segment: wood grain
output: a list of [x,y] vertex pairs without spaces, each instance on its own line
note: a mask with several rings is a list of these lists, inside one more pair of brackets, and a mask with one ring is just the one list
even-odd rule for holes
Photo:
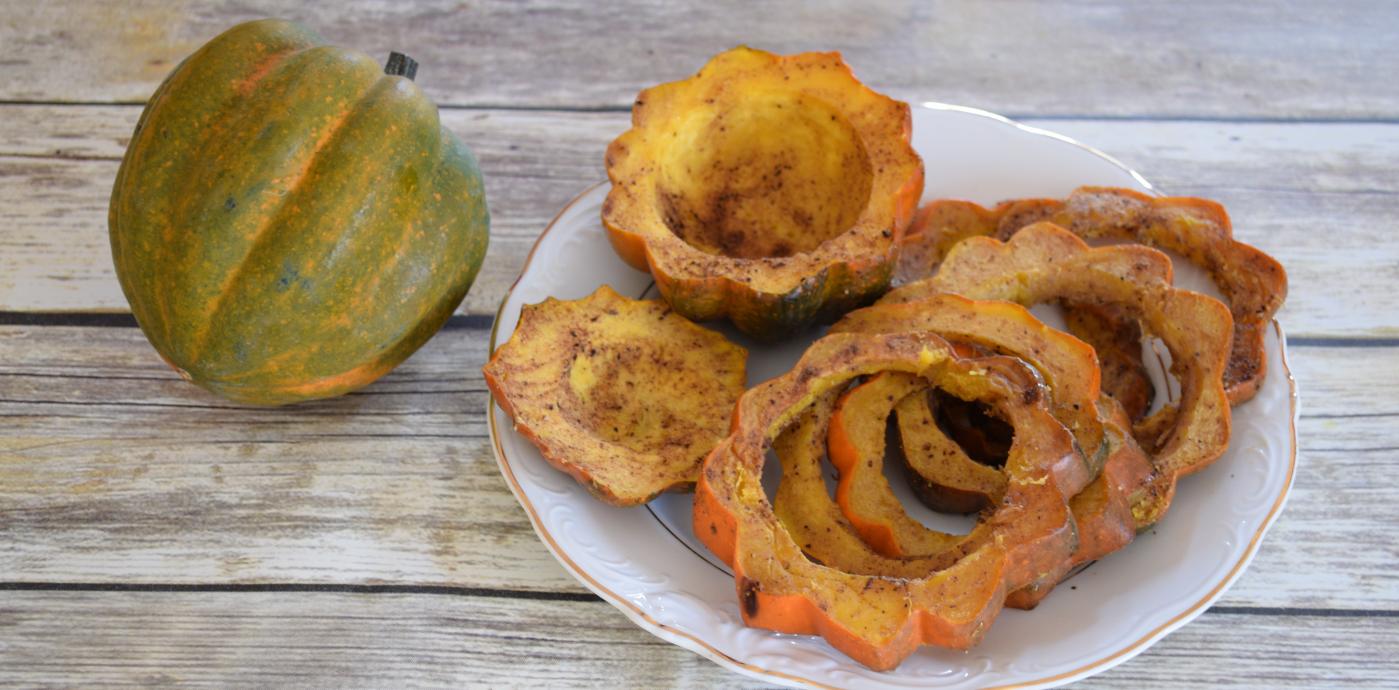
[[[625,687],[744,688],[762,685],[724,670],[699,656],[663,642],[633,626],[618,612],[601,602],[510,600],[474,596],[366,595],[331,593],[7,592],[0,611],[10,664],[0,665],[0,684],[45,687],[85,685],[159,687],[175,686],[340,688],[345,687]],[[1399,619],[1210,613],[1152,647],[1137,660],[1081,684],[1085,688],[1200,688],[1223,682],[1239,688],[1392,687],[1399,659],[1376,651],[1392,649]],[[1268,642],[1237,634],[1242,625]],[[1328,650],[1323,657],[1308,654],[1320,644]]]
[[[1032,121],[1096,145],[1145,173],[1161,190],[1217,198],[1231,209],[1239,237],[1275,254],[1288,268],[1292,287],[1282,318],[1291,335],[1393,336],[1397,325],[1369,318],[1364,314],[1399,313],[1399,296],[1388,287],[1399,281],[1399,245],[1388,240],[1390,222],[1399,212],[1399,124],[1229,124],[1192,122]],[[0,187],[0,207],[8,209],[0,239],[0,311],[126,311],[126,303],[112,273],[106,231],[106,206],[118,161],[139,111],[133,107],[0,106],[0,121],[8,115],[19,127],[0,129],[0,178],[14,181]],[[536,236],[567,200],[604,177],[600,152],[626,125],[626,114],[493,111],[443,111],[444,121],[476,150],[482,162],[493,219],[491,246],[482,272],[461,312],[491,316],[518,272]],[[38,130],[49,134],[30,138],[17,132]]]
[[[485,437],[486,390],[478,372],[486,357],[486,331],[467,328],[446,330],[386,379],[348,397],[282,409],[238,408],[176,378],[134,328],[0,327],[0,505],[11,506],[0,526],[0,581],[192,583],[228,582],[377,583],[464,585],[531,591],[584,591],[551,560],[501,478]],[[1290,357],[1306,392],[1299,477],[1288,507],[1245,576],[1225,597],[1226,605],[1399,610],[1399,545],[1374,540],[1374,524],[1399,524],[1395,487],[1374,481],[1372,468],[1392,456],[1399,409],[1375,409],[1367,400],[1399,400],[1399,380],[1374,380],[1373,372],[1399,370],[1399,348],[1296,347]]]
[[70,1],[8,4],[0,17],[0,45],[10,46],[0,78],[0,100],[141,103],[180,59],[233,23],[272,15],[302,21],[332,41],[377,56],[407,49],[421,64],[418,81],[438,103],[497,107],[628,107],[640,87],[691,75],[712,55],[741,42],[779,52],[840,50],[862,79],[904,98],[957,102],[1009,113],[1298,118],[1393,118],[1399,114],[1399,96],[1384,65],[1399,64],[1399,43],[1393,33],[1399,10],[1385,0],[1357,0],[1335,3],[1181,1],[1167,11],[1150,4],[1109,5],[1088,1],[1045,3],[1026,0],[993,3],[892,0],[787,4],[716,2],[690,5],[492,0],[468,3],[445,0],[409,3],[363,0],[324,6],[289,2],[134,2],[114,4]]

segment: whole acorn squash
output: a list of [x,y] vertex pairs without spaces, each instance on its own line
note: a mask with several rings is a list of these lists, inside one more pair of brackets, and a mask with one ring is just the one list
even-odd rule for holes
[[209,42],[180,64],[151,98],[138,123],[115,183],[108,218],[116,273],[140,326],[159,353],[187,379],[240,403],[278,404],[337,395],[368,384],[404,360],[440,328],[464,297],[479,268],[487,245],[489,220],[479,171],[472,153],[439,123],[437,110],[411,80],[416,64],[395,53],[387,70],[365,55],[331,46],[299,26],[274,19],[238,25]]
[[911,121],[908,105],[872,91],[857,80],[837,53],[808,53],[784,57],[743,47],[717,55],[695,77],[642,90],[634,104],[631,129],[612,142],[605,157],[611,187],[601,215],[615,250],[628,264],[651,273],[663,298],[679,313],[696,320],[727,318],[747,334],[769,340],[785,336],[815,321],[830,319],[873,299],[887,288],[892,276],[895,249],[915,209],[923,188],[923,165],[910,143]]

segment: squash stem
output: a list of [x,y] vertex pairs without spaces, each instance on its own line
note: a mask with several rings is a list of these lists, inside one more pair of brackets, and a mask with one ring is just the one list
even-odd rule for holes
[[391,52],[385,67],[385,74],[405,77],[411,81],[415,78],[417,70],[418,64],[415,60],[401,53],[395,52]]

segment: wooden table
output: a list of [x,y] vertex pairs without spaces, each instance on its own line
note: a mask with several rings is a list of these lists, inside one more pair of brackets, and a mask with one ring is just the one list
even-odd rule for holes
[[[910,100],[938,100],[987,108],[1076,137],[1121,158],[1168,192],[1213,197],[1229,205],[1241,238],[1278,256],[1290,270],[1291,295],[1281,316],[1302,393],[1301,468],[1288,506],[1245,575],[1213,609],[1129,663],[1080,685],[1084,687],[1194,687],[1222,683],[1264,687],[1395,686],[1399,675],[1399,353],[1399,85],[1399,7],[1387,2],[1179,2],[1123,7],[1087,2],[940,2],[613,4],[582,2],[352,2],[325,10],[212,1],[97,3],[9,2],[0,10],[0,593],[0,685],[595,686],[750,686],[754,684],[643,632],[564,573],[540,544],[498,472],[486,435],[482,366],[492,314],[538,233],[560,206],[603,175],[602,150],[624,128],[637,89],[691,74],[712,54],[742,41],[780,52],[839,49],[867,83]],[[237,408],[181,381],[160,361],[130,317],[109,261],[105,210],[116,169],[144,100],[176,62],[225,27],[268,13],[301,20],[337,43],[380,56],[404,48],[422,63],[417,80],[441,106],[443,119],[482,159],[494,221],[490,256],[460,314],[418,354],[378,384],[340,399],[275,410]]]

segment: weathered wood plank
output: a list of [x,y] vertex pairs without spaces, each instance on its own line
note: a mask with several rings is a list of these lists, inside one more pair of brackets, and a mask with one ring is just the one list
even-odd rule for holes
[[[426,595],[363,595],[327,593],[7,592],[0,609],[0,684],[27,687],[109,686],[326,687],[612,687],[743,688],[763,686],[646,634],[602,602],[550,601]],[[1130,662],[1080,685],[1085,688],[1194,688],[1225,684],[1241,688],[1390,687],[1399,667],[1399,619],[1206,613]]]
[[[1231,207],[1240,237],[1276,254],[1288,268],[1293,286],[1282,318],[1292,335],[1382,336],[1399,333],[1399,297],[1389,288],[1399,280],[1399,246],[1387,239],[1392,218],[1399,215],[1399,125],[1333,124],[1305,125],[1072,121],[1037,122],[1101,147],[1147,174],[1163,190],[1216,197]],[[139,110],[133,107],[0,106],[0,127],[0,210],[0,311],[123,311],[127,307],[111,271],[106,233],[106,205],[119,158]],[[483,271],[462,309],[466,313],[493,314],[538,233],[572,196],[603,177],[601,150],[627,124],[624,113],[581,114],[549,112],[445,111],[444,120],[476,149],[482,161],[493,218],[492,246]]]
[[[487,441],[484,416],[487,394],[478,372],[486,357],[485,330],[447,329],[385,380],[346,398],[275,410],[234,407],[180,380],[160,362],[136,328],[0,327],[0,485],[0,581],[405,583],[539,590],[583,591],[549,557],[500,477]],[[1246,575],[1224,599],[1228,605],[1399,609],[1399,545],[1376,538],[1375,524],[1399,524],[1399,487],[1374,480],[1375,467],[1392,464],[1399,442],[1399,408],[1379,407],[1372,401],[1399,401],[1399,380],[1374,376],[1374,372],[1399,370],[1399,348],[1304,348],[1291,353],[1305,395],[1300,473],[1289,506]]]
[[1203,0],[1175,3],[1168,13],[1150,5],[1109,5],[1085,1],[1045,4],[1027,0],[994,3],[881,1],[792,5],[723,2],[699,4],[512,1],[395,3],[366,0],[323,7],[283,1],[251,6],[230,1],[91,3],[72,1],[10,4],[0,11],[0,44],[9,47],[0,76],[0,100],[143,102],[172,67],[200,44],[234,23],[273,14],[302,21],[333,41],[378,56],[406,48],[422,63],[418,81],[440,103],[528,107],[627,106],[641,87],[693,74],[713,54],[742,42],[775,51],[840,50],[866,82],[904,97],[960,102],[1008,112],[1049,114],[1176,115],[1224,117],[1396,117],[1399,98],[1383,65],[1399,64],[1399,45],[1392,32],[1399,15],[1393,3],[1373,0],[1326,4],[1275,1],[1221,4]]
[[114,686],[169,687],[174,686],[341,688],[346,687],[653,687],[753,687],[760,685],[728,672],[697,655],[668,644],[644,632],[603,602],[547,601],[456,596],[251,593],[226,594],[6,592],[0,610],[0,685],[31,687]]

